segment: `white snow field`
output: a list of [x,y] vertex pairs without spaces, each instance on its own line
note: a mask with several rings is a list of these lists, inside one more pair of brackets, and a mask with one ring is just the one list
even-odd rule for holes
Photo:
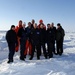
[[54,55],[54,58],[49,59],[45,59],[42,55],[39,61],[38,59],[37,61],[36,56],[35,54],[35,57],[32,59],[34,60],[29,60],[29,56],[28,55],[25,61],[23,61],[19,60],[19,52],[15,53],[14,60],[14,62],[9,64],[7,64],[8,58],[8,49],[7,44],[5,40],[5,32],[0,32],[0,75],[75,75],[75,33],[73,32],[66,32],[65,38],[64,41],[64,52],[62,56],[56,55]]

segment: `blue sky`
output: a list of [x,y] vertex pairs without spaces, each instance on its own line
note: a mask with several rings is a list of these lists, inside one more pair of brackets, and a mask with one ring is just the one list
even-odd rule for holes
[[75,22],[75,0],[0,0],[0,30],[9,30],[11,25],[14,24],[14,25],[18,25],[18,22],[20,19],[24,21],[22,22],[26,22],[26,24],[33,19],[36,19],[34,20],[38,23],[40,19],[44,19],[43,20],[45,24],[54,22],[55,23],[55,27],[57,23],[61,23],[62,27],[66,30],[64,31],[75,31],[75,24],[74,26]]

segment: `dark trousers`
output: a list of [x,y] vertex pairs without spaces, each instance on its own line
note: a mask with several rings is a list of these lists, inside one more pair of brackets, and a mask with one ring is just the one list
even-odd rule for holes
[[37,58],[41,57],[40,56],[40,45],[39,44],[37,45],[32,44],[32,49],[31,58],[33,58],[35,50],[36,48],[37,54]]
[[24,54],[26,47],[26,40],[22,40],[21,42],[20,40],[20,59],[24,60]]
[[13,61],[13,57],[15,53],[15,43],[12,43],[8,44],[9,49],[9,53],[8,57],[9,61]]
[[63,39],[58,40],[60,41],[56,41],[57,52],[58,54],[62,54],[63,52]]
[[48,53],[48,54],[50,58],[53,57],[53,53],[52,52],[54,48],[53,43],[49,43],[51,42],[47,43]]
[[55,53],[55,40],[53,43],[53,51],[51,52]]
[[[40,47],[40,51],[42,46],[43,49],[43,53],[46,58],[47,56],[47,55],[45,43],[41,43]],[[41,54],[41,53],[40,52],[40,54]]]

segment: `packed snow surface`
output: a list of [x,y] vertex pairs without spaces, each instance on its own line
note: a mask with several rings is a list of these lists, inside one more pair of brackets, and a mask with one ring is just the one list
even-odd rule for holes
[[64,52],[62,56],[56,55],[54,55],[54,57],[50,59],[45,59],[42,54],[41,58],[40,56],[40,60],[37,60],[36,55],[35,53],[35,55],[33,59],[34,60],[29,60],[29,58],[28,54],[25,60],[26,61],[21,61],[19,58],[19,50],[16,54],[15,52],[14,58],[14,62],[9,64],[7,64],[8,58],[8,47],[7,43],[5,39],[5,36],[6,32],[0,32],[0,75],[75,75],[75,33],[73,32],[66,32],[66,34],[64,40],[64,45],[63,43],[64,48]]

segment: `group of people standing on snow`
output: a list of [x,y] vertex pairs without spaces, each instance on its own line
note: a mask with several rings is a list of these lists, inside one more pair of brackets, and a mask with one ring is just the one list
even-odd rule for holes
[[[63,51],[63,42],[65,34],[64,30],[59,22],[57,25],[57,29],[54,25],[54,23],[48,24],[47,25],[47,29],[45,25],[45,23],[44,25],[42,18],[40,21],[39,19],[39,24],[38,26],[36,22],[35,24],[35,20],[33,18],[31,22],[28,22],[28,24],[27,28],[25,23],[23,24],[22,20],[20,20],[18,26],[12,25],[10,30],[8,32],[7,30],[6,36],[7,44],[8,42],[9,52],[8,59],[9,59],[7,63],[13,62],[13,57],[16,50],[17,53],[20,47],[20,60],[23,60],[24,61],[26,57],[26,56],[28,53],[28,51],[30,56],[29,60],[32,60],[34,56],[35,51],[37,55],[37,60],[39,60],[42,53],[43,51],[43,54],[45,58],[45,59],[50,58],[54,57],[53,56],[53,54],[60,55],[62,55]],[[55,43],[56,45],[56,50],[55,47]],[[46,46],[47,44],[47,48]]]

